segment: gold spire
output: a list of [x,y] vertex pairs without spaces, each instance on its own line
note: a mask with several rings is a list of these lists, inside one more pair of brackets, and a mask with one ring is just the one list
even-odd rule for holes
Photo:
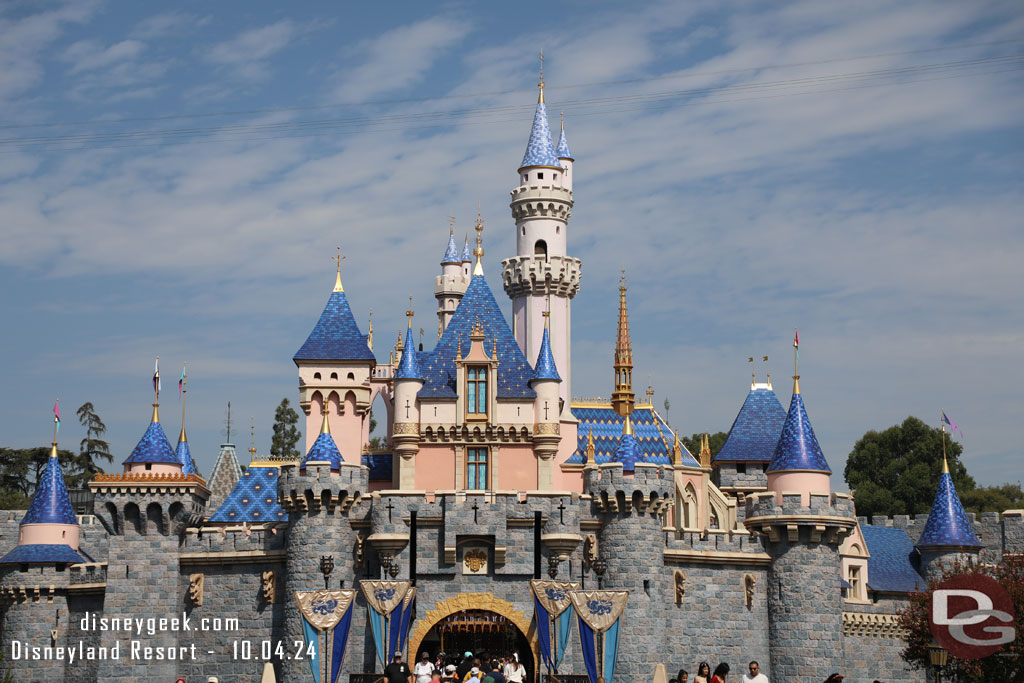
[[586,464],[591,465],[596,464],[595,455],[595,443],[593,435],[593,428],[590,426],[585,453],[586,457]]
[[373,312],[372,307],[369,310],[369,319],[368,328],[367,343],[368,347],[372,352],[373,346]]
[[560,111],[560,130],[564,132],[564,111]]
[[482,246],[482,242],[483,222],[482,217],[478,214],[475,225],[475,229],[477,233],[476,242],[476,247],[474,251],[474,255],[476,259],[473,272],[474,276],[479,275],[483,275],[482,259],[484,255],[484,250]]
[[682,448],[678,432],[677,430],[674,435],[674,444],[673,444],[671,460],[673,465],[677,465],[681,464],[681,456]]
[[341,254],[341,247],[337,246],[337,256],[331,259],[336,261],[337,269],[336,281],[333,292],[344,292],[344,291],[340,274],[340,267],[341,261],[345,258]]
[[551,301],[551,297],[549,293],[546,297],[546,310],[541,313],[544,319],[544,327],[546,330],[550,330]]
[[456,219],[453,215],[449,215],[450,229],[450,236],[454,236],[454,227]]
[[795,327],[795,333],[793,345],[794,349],[794,385],[793,394],[800,394],[798,366],[798,359],[799,339],[798,332]]
[[711,453],[709,445],[709,435],[705,432],[702,436],[699,457],[700,467],[707,468],[711,466]]
[[655,392],[653,388],[651,375],[649,378],[649,383],[647,388],[645,392],[646,397],[649,404],[653,405],[653,399]]
[[154,375],[154,395],[153,412],[151,422],[159,422],[159,415],[158,411],[159,403],[159,389],[160,385],[159,372],[159,356],[156,356],[156,369]]
[[323,417],[320,432],[322,434],[330,434],[330,431],[328,415],[328,405],[326,400],[322,408],[322,413]]
[[623,436],[628,435],[633,435],[633,428],[631,423],[630,414],[626,413],[623,431]]
[[[51,451],[50,456],[52,458],[57,458],[57,447],[58,443],[57,439],[59,424],[59,419],[56,413],[56,407],[55,407],[54,422],[54,433]],[[59,404],[59,398],[55,400],[55,406]]]
[[251,417],[251,424],[250,428],[251,438],[250,447],[248,451],[250,454],[251,460],[256,458],[255,457],[257,450],[255,446],[255,428],[254,417]]
[[768,364],[769,356],[765,355],[761,358],[766,365],[766,381],[771,389],[771,382],[770,369],[767,364]]
[[187,374],[186,370],[187,366],[187,362],[183,365],[182,384],[182,417],[181,428],[178,443],[187,442],[187,438],[185,428],[185,424],[187,389]]
[[945,428],[945,424],[944,420],[940,420],[942,435],[943,459],[942,474],[949,474],[950,471],[947,458],[945,436],[946,435]]
[[631,378],[633,368],[626,299],[627,283],[623,269],[619,289],[620,293],[618,327],[616,347],[614,358],[614,371],[615,381],[612,396],[612,406],[619,415],[627,415],[632,409],[635,402],[635,396],[632,389]]
[[748,361],[751,365],[752,371],[751,375],[752,377],[752,384],[751,382],[752,389],[756,382],[755,361],[754,357],[748,357]]
[[543,73],[543,61],[544,63],[543,49],[541,49],[540,54],[540,66],[538,87],[539,89],[539,94],[538,103],[544,103],[544,89],[545,85]]
[[406,312],[407,319],[408,323],[408,328],[411,329],[412,327],[412,323],[414,312],[412,306],[413,297],[409,295],[409,307]]
[[461,331],[457,336],[457,353],[456,360],[462,360],[461,337]]

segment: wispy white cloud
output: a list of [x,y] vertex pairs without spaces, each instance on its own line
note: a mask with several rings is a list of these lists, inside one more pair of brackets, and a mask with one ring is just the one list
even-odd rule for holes
[[265,78],[269,73],[268,59],[289,45],[297,32],[297,26],[290,20],[281,20],[272,24],[245,30],[229,40],[216,44],[206,52],[206,59],[214,64],[232,68],[238,76],[251,80],[259,80]]

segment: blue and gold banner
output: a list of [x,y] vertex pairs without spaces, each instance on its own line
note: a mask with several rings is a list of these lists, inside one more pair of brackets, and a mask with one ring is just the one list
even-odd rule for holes
[[303,631],[306,642],[313,646],[313,655],[309,660],[314,683],[336,683],[344,656],[351,626],[352,608],[356,594],[356,590],[336,590],[332,591],[296,591],[294,595],[301,614]]
[[538,638],[543,661],[550,671],[556,671],[564,655],[570,637],[573,610],[570,592],[580,587],[579,582],[568,582],[536,579],[530,581],[534,599]]
[[359,583],[367,603],[368,615],[378,659],[382,667],[386,667],[396,653],[404,650],[416,589],[411,587],[411,581],[364,580]]
[[629,595],[628,591],[577,591],[569,593],[577,614],[581,640],[581,647],[590,683],[612,683],[617,657],[621,620]]

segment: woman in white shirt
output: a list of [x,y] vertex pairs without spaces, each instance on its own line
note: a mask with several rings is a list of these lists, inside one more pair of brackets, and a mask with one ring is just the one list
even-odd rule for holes
[[514,653],[513,658],[506,664],[503,672],[508,683],[521,683],[525,682],[526,672],[525,668],[519,660],[518,653]]
[[432,674],[436,667],[429,661],[429,653],[425,651],[421,655],[421,660],[414,666],[414,675],[417,683],[430,683]]

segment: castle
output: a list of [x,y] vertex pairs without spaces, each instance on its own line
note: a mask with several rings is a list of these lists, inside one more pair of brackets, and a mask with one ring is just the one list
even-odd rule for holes
[[[850,495],[830,490],[830,467],[817,442],[796,377],[788,411],[768,383],[752,382],[723,447],[712,460],[707,443],[694,458],[650,402],[634,395],[625,281],[621,282],[611,401],[572,399],[571,305],[581,286],[582,261],[569,255],[568,225],[573,205],[574,162],[563,125],[556,144],[549,129],[542,84],[526,153],[518,169],[510,203],[516,231],[516,254],[502,261],[501,284],[513,305],[509,325],[483,271],[483,223],[478,219],[473,253],[450,233],[434,288],[439,338],[430,352],[414,344],[412,323],[384,359],[374,352],[372,327],[363,335],[349,307],[340,269],[323,313],[294,357],[306,427],[305,455],[298,461],[254,458],[242,470],[232,444],[224,444],[208,480],[195,471],[183,422],[176,449],[166,438],[155,401],[151,422],[120,473],[95,476],[93,515],[74,515],[54,448],[28,512],[7,512],[0,523],[0,647],[16,681],[207,681],[258,681],[269,663],[278,681],[309,681],[310,667],[293,646],[304,634],[293,591],[355,587],[362,578],[413,579],[418,590],[407,652],[467,649],[518,651],[531,672],[541,671],[529,579],[544,576],[630,592],[620,634],[617,680],[646,680],[657,662],[692,670],[699,660],[731,662],[734,670],[755,658],[772,681],[817,683],[836,670],[852,681],[925,681],[927,674],[904,665],[897,611],[939,566],[961,556],[990,561],[1024,549],[1024,521],[1018,512],[966,516],[946,471],[938,477],[935,507],[927,518],[857,519]],[[358,597],[340,681],[379,669],[365,603]],[[380,395],[387,406],[385,450],[370,450],[370,407]],[[561,672],[584,673],[578,636],[572,635]]]

